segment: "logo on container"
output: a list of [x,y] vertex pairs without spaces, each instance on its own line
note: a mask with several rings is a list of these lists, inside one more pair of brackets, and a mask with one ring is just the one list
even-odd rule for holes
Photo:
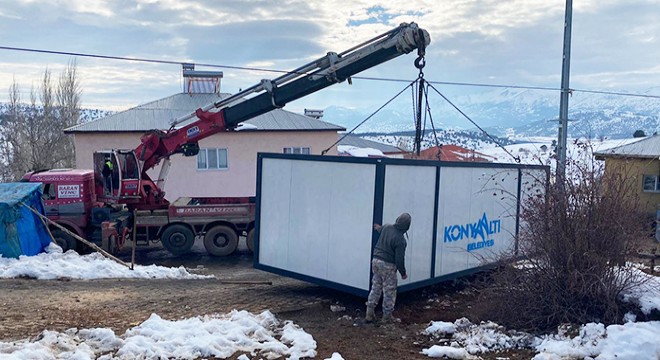
[[446,243],[462,241],[464,239],[479,240],[470,242],[466,246],[467,251],[470,252],[484,248],[491,247],[495,244],[495,240],[491,238],[491,236],[501,232],[501,223],[500,219],[489,221],[485,211],[481,218],[473,223],[451,225],[444,228],[444,242]]

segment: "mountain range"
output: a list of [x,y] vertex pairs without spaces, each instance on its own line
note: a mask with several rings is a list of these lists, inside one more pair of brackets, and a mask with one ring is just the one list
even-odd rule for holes
[[[497,142],[503,146],[512,142],[523,142],[532,137],[556,137],[558,132],[559,96],[558,91],[507,88],[472,94],[443,94],[444,98],[436,91],[428,91],[428,109],[423,118],[422,129],[424,133],[423,147],[433,146],[437,143],[452,143],[474,149]],[[606,94],[582,91],[573,91],[569,100],[569,138],[610,139],[630,138],[636,130],[642,130],[647,136],[660,131],[660,97],[660,87],[647,89],[644,94]],[[409,97],[405,99],[396,99],[379,111],[332,106],[325,108],[322,120],[342,126],[366,138],[399,146],[412,147],[411,138],[415,128],[415,109]],[[86,122],[112,114],[111,111],[96,109],[81,109],[81,122]],[[0,116],[7,111],[8,104],[0,103]]]
[[[428,97],[430,112],[425,117],[425,129],[479,131],[478,126],[493,136],[516,138],[538,136],[557,136],[560,100],[558,91],[522,89],[503,89],[468,95],[458,95],[454,98],[445,95],[455,106],[453,106],[435,92],[430,92]],[[606,138],[615,139],[631,137],[636,130],[643,130],[647,136],[660,130],[660,98],[656,94],[660,94],[660,87],[648,89],[641,97],[629,93],[620,95],[573,91],[569,99],[569,120],[568,133],[569,137]],[[354,133],[390,133],[415,129],[413,107],[408,100],[391,103],[357,128]],[[323,120],[343,126],[351,130],[370,115],[368,111],[332,106],[325,109]],[[466,115],[461,114],[457,108]]]

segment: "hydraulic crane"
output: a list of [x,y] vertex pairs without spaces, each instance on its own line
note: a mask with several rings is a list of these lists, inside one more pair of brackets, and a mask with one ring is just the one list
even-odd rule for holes
[[[172,121],[169,131],[151,130],[142,136],[140,145],[133,150],[115,150],[95,153],[94,163],[102,162],[106,155],[114,156],[113,162],[118,165],[119,179],[115,190],[107,194],[101,189],[97,192],[99,201],[110,203],[122,203],[133,209],[160,209],[168,206],[163,187],[170,165],[170,156],[181,153],[185,156],[195,156],[199,151],[198,141],[217,133],[232,130],[240,123],[283,106],[289,102],[313,93],[336,83],[342,82],[365,70],[417,49],[419,57],[416,62],[423,61],[426,46],[430,43],[430,37],[427,31],[418,27],[416,23],[403,23],[398,27],[340,53],[330,52],[318,59],[289,72],[273,80],[263,80],[259,83],[238,93],[198,109],[192,113]],[[153,181],[146,172],[162,162],[161,170],[157,182]],[[95,171],[101,171],[96,166]],[[100,179],[101,174],[95,174]]]

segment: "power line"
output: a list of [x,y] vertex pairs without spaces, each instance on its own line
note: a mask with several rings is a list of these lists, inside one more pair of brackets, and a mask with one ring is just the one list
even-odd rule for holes
[[[0,50],[20,51],[37,53],[95,58],[102,59],[127,61],[174,65],[179,65],[193,63],[199,66],[241,70],[266,72],[282,74],[289,74],[294,72],[289,71],[254,67],[239,66],[204,63],[199,63],[188,61],[175,61],[128,57],[71,52],[37,49],[4,46],[0,46]],[[426,81],[431,84],[457,86],[522,89],[550,91],[561,91],[560,88],[536,86],[531,86],[504,84],[495,84],[462,82]],[[609,91],[605,91],[581,89],[571,89],[570,92],[578,92],[622,96],[651,98],[660,99],[660,95],[639,94]],[[352,76],[351,78],[360,80],[379,81],[410,83],[411,81],[407,79],[386,78],[378,77]]]
[[[83,53],[58,51],[35,49],[23,48],[0,46],[0,50],[6,50],[30,52],[60,55],[74,56],[95,58],[104,59],[128,61],[152,63],[175,65],[179,65],[191,63],[190,61],[175,61],[161,60],[142,58],[137,58],[117,56],[103,55]],[[281,73],[290,73],[287,71],[248,67],[200,63],[194,63],[196,65],[208,67],[235,69],[242,70],[259,71]]]
[[572,92],[577,92],[592,93],[599,94],[614,95],[625,96],[636,97],[651,98],[660,99],[660,95],[639,94],[625,93],[621,92],[601,91],[593,90],[575,89],[571,89]]

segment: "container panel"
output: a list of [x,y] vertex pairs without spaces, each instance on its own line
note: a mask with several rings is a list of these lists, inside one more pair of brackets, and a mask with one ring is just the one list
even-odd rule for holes
[[399,286],[426,280],[431,278],[433,234],[436,180],[436,167],[387,165],[385,172],[385,185],[383,207],[383,223],[393,223],[398,216],[405,211],[411,214],[412,225],[407,234],[407,245],[405,263],[408,274],[408,280],[399,280]]
[[517,207],[518,169],[493,168],[489,169],[481,169],[473,168],[472,172],[473,190],[471,200],[472,205],[469,221],[474,224],[475,230],[468,241],[468,268],[484,266],[498,259],[504,255],[511,255],[515,245],[515,234]]
[[465,167],[448,167],[441,170],[438,222],[438,236],[437,257],[441,260],[436,265],[436,275],[445,275],[485,265],[499,257],[502,253],[512,251],[515,241],[518,175],[518,169]]
[[289,239],[289,228],[291,197],[291,179],[293,160],[287,159],[263,159],[262,167],[261,190],[260,194],[261,200],[260,205],[261,209],[259,222],[259,251],[257,255],[259,263],[277,268],[282,268],[286,266],[288,255],[288,246],[282,246],[282,242],[277,239]]
[[374,199],[374,186],[375,166],[337,162],[311,161],[297,162],[293,160],[263,159],[261,200],[262,208],[260,222],[259,249],[259,262],[264,265],[272,266],[286,271],[362,289],[369,289],[369,262],[371,243],[371,229]]

